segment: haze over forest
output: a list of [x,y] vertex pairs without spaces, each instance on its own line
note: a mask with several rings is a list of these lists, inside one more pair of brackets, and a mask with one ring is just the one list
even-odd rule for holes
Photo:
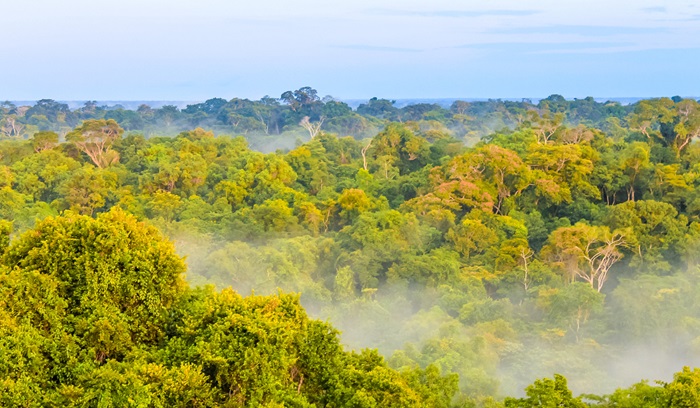
[[[539,101],[454,101],[448,108],[427,102],[397,107],[390,100],[373,98],[355,107],[304,87],[260,100],[214,98],[183,107],[141,105],[135,110],[86,102],[77,110],[47,98],[29,106],[0,104],[0,217],[4,234],[0,288],[3,353],[15,355],[1,366],[3,405],[12,406],[29,399],[37,404],[122,404],[136,394],[145,405],[185,403],[251,405],[266,403],[329,405],[363,401],[360,406],[532,406],[543,395],[574,405],[624,406],[640,399],[672,407],[700,372],[681,369],[699,362],[700,298],[697,293],[700,208],[697,204],[700,102],[681,97],[649,99],[630,104],[550,96]],[[625,388],[644,378],[668,381],[660,385],[642,383]]]
[[35,0],[3,4],[0,76],[0,407],[190,407],[661,408],[700,407],[700,248],[700,4],[686,0],[491,1],[415,0],[294,1]]

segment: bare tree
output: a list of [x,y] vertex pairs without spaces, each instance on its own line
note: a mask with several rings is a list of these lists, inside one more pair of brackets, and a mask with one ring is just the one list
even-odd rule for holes
[[0,132],[8,138],[20,138],[23,134],[25,126],[21,123],[17,121],[16,115],[9,115],[2,119],[0,128]]
[[259,111],[255,110],[255,113],[257,118],[260,122],[266,135],[269,135],[269,126],[262,115]]
[[366,154],[368,150],[372,144],[373,139],[370,139],[369,143],[364,147],[361,150],[361,152],[363,160],[363,167],[366,172],[368,169]]
[[576,127],[571,129],[567,129],[562,136],[562,142],[566,144],[577,144],[590,141],[595,137],[593,131],[588,128],[584,125],[579,125]]
[[694,138],[700,137],[700,104],[694,100],[690,99],[685,99],[677,104],[677,108],[679,123],[675,125],[674,130],[676,134],[676,138],[675,143],[677,146],[678,155]]
[[548,244],[542,250],[544,257],[549,259],[569,274],[571,282],[579,278],[586,282],[600,293],[607,279],[610,268],[624,256],[620,248],[626,245],[624,234],[620,231],[611,232],[608,227],[590,226],[580,223],[570,227],[562,227],[554,231],[550,237]]
[[620,260],[624,255],[617,249],[626,244],[623,235],[616,233],[606,234],[600,242],[591,242],[587,245],[585,255],[584,255],[588,265],[588,269],[577,270],[577,275],[587,282],[599,292],[601,291],[604,284],[607,281],[608,273],[613,264]]
[[96,166],[100,168],[104,168],[118,161],[119,157],[118,153],[111,149],[113,143],[120,138],[124,130],[118,125],[116,121],[111,120],[88,120],[71,132],[66,137],[67,141],[73,143],[78,149],[87,154]]
[[531,282],[531,278],[529,274],[529,265],[531,261],[535,254],[529,247],[523,247],[518,255],[519,256],[518,263],[523,273],[522,283],[525,291],[528,292]]
[[309,133],[312,139],[319,133],[322,125],[325,119],[325,116],[321,116],[318,122],[311,122],[309,116],[305,116],[299,123],[299,125],[305,128]]
[[537,136],[537,144],[548,144],[557,131],[562,125],[564,117],[560,113],[553,115],[547,113],[540,115],[536,110],[532,110],[528,111],[528,118],[532,125],[531,127]]

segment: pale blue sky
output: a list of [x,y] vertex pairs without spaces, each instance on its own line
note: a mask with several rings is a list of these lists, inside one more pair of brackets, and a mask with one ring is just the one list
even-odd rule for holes
[[569,98],[591,96],[700,96],[700,3],[695,0],[532,0],[455,1],[367,0],[344,1],[314,0],[191,0],[25,0],[3,1],[0,26],[5,34],[0,44],[0,99],[20,100],[47,98],[62,100],[200,100],[210,98],[279,96],[283,91],[308,85],[339,98],[542,97],[556,92]]

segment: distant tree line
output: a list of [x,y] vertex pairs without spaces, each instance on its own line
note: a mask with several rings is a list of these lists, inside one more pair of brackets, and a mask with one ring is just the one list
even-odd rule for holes
[[51,131],[64,135],[84,120],[93,119],[112,119],[128,132],[136,131],[149,135],[171,135],[198,127],[211,129],[218,133],[249,135],[279,135],[287,131],[309,131],[312,138],[316,130],[361,138],[371,136],[389,122],[423,121],[447,127],[455,132],[455,136],[461,139],[479,137],[505,127],[514,128],[526,121],[531,112],[548,113],[554,116],[559,114],[567,124],[583,124],[599,128],[609,128],[617,120],[622,120],[634,109],[633,105],[624,106],[617,102],[598,103],[592,97],[568,101],[559,95],[553,95],[534,104],[527,99],[519,102],[496,100],[469,102],[456,100],[448,110],[438,104],[420,103],[398,108],[393,100],[373,98],[353,109],[346,103],[329,96],[321,98],[316,90],[310,87],[303,87],[297,90],[283,92],[279,98],[266,96],[257,101],[235,98],[229,100],[215,98],[181,109],[171,104],[156,109],[142,104],[135,111],[118,106],[100,106],[94,101],[88,101],[80,108],[71,111],[67,104],[48,99],[39,100],[34,106],[16,106],[10,102],[0,103],[0,138],[27,138],[40,131]]

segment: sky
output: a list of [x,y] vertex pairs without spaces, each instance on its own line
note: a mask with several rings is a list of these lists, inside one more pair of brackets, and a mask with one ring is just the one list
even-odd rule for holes
[[609,97],[700,96],[700,3],[696,0],[462,0],[336,0],[195,0],[29,0],[17,1],[1,0],[0,26],[4,35],[0,45],[0,100],[165,100],[198,101],[214,97],[258,99],[266,94],[277,98],[282,92],[310,85],[320,93],[342,99],[383,98],[536,98],[558,93],[568,98]]

